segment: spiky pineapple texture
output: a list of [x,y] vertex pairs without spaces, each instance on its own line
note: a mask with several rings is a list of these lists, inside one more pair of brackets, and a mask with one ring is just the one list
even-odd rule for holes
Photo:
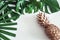
[[51,40],[60,40],[60,29],[55,25],[49,22],[49,21],[45,15],[46,14],[40,13],[37,15],[38,22],[40,25],[44,27],[45,31],[45,32],[50,39]]
[[[60,9],[59,5],[57,1],[58,0],[40,0],[39,2],[36,0],[31,1],[33,0],[26,1],[28,0],[0,0],[0,23],[4,23],[2,24],[0,24],[0,37],[1,40],[4,39],[4,40],[8,40],[10,38],[8,38],[4,35],[3,34],[9,35],[11,36],[15,36],[14,32],[13,35],[6,33],[7,32],[12,33],[8,31],[6,31],[5,30],[12,30],[10,31],[15,30],[17,29],[15,28],[7,27],[8,26],[15,24],[16,23],[14,23],[10,20],[16,21],[17,17],[18,19],[20,15],[25,13],[23,12],[25,9],[25,12],[31,13],[33,9],[35,13],[36,12],[39,10],[44,11],[45,9],[45,12],[50,13],[48,10],[48,7],[52,13],[55,12],[59,11]],[[5,31],[6,32],[2,32],[4,31]],[[33,2],[34,2],[34,3],[33,4]],[[52,4],[51,5],[51,3],[52,3]],[[43,8],[44,8],[44,9],[43,10]],[[10,16],[9,17],[9,15],[10,15]],[[11,23],[10,24],[10,22],[11,22]],[[3,26],[4,27],[2,27],[2,26]],[[2,30],[1,29],[2,29],[4,29]],[[5,26],[6,26],[6,27],[5,27]],[[1,33],[2,33],[2,34],[1,34]]]

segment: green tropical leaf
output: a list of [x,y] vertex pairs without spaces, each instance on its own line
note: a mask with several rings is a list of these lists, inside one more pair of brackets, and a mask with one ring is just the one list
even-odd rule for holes
[[0,38],[1,38],[5,40],[11,40],[9,38],[0,33]]
[[7,27],[0,27],[0,29],[9,30],[17,30],[17,28]]
[[0,34],[1,33],[11,36],[15,37],[16,35],[10,32],[4,31],[5,30],[0,30]]
[[[12,36],[12,37],[15,37],[17,35],[13,33],[4,30],[11,30],[12,31],[12,30],[17,30],[17,28],[14,28],[14,27],[7,27],[7,26],[9,26],[9,25],[16,25],[17,23],[2,23],[2,24],[0,24],[0,34],[1,35],[0,38],[4,39],[4,40],[10,40],[8,37],[5,36],[5,35]],[[4,33],[5,35],[3,35]],[[5,26],[6,26],[6,27]]]
[[[12,25],[17,25],[17,23],[13,22],[14,21],[16,21],[19,17],[21,15],[25,13],[23,12],[25,9],[25,12],[30,13],[34,10],[34,12],[37,12],[39,10],[43,11],[47,13],[51,13],[48,11],[50,10],[52,13],[59,11],[60,9],[59,2],[58,4],[57,0],[39,0],[41,1],[33,0],[27,0],[29,1],[25,0],[0,0],[0,39],[7,40],[11,40],[9,38],[4,35],[4,34],[15,37],[15,34],[11,32],[7,31],[4,30],[12,30],[10,31],[15,30],[16,32],[17,28],[13,27],[10,27]],[[11,21],[12,19],[13,21]],[[8,25],[9,27],[7,27]],[[43,10],[43,8],[44,8],[44,9]],[[49,10],[48,9],[49,7]]]
[[18,23],[2,23],[4,24],[0,24],[0,26],[5,26],[16,25]]
[[32,13],[32,8],[33,10],[32,4],[28,5],[25,9],[26,13]]
[[48,7],[45,3],[45,12],[48,13],[50,13],[48,11]]
[[50,10],[52,13],[60,10],[59,4],[58,4],[57,0],[48,0],[44,1],[45,3],[46,4],[47,4],[50,9]]

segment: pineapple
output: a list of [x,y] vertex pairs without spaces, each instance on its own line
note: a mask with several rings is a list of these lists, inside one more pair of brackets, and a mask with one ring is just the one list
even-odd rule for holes
[[60,29],[55,25],[50,23],[46,16],[44,15],[46,14],[41,13],[40,12],[37,16],[38,23],[42,26],[45,30],[44,30],[46,34],[50,39],[51,40],[60,40]]

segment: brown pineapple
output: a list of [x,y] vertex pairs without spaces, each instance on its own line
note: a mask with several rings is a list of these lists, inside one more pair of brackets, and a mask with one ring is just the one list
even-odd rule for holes
[[47,17],[44,16],[46,15],[41,13],[37,15],[38,22],[42,27],[43,25],[43,29],[44,28],[47,35],[51,40],[60,40],[60,30],[56,25],[52,24],[48,21]]

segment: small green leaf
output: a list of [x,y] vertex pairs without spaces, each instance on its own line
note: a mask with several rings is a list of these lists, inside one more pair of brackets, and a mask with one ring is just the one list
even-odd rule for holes
[[24,6],[21,4],[23,4],[25,0],[18,0],[17,4],[16,5],[16,11],[18,12],[20,10],[18,9],[22,7],[20,6]]
[[57,1],[56,0],[52,1],[53,0],[46,0],[48,1],[44,1],[49,7],[52,13],[60,10],[60,8]]
[[4,5],[4,1],[1,1],[0,3],[0,7],[2,7]]
[[[16,19],[15,15],[14,17],[4,19],[6,20],[4,21],[11,22],[10,20],[12,19]],[[2,23],[4,20],[1,20]]]
[[0,27],[0,29],[11,30],[17,30],[17,28],[9,27]]
[[17,13],[19,10],[19,6],[20,8],[21,1],[19,1],[18,3],[17,1],[16,8]]
[[4,24],[0,24],[0,26],[8,26],[13,25],[17,25],[17,23],[2,23]]
[[34,12],[37,12],[38,10],[38,8],[36,7],[34,7]]
[[13,20],[17,20],[15,19],[19,18],[20,15],[18,13],[12,12],[11,15],[11,17],[14,17]]
[[25,9],[26,14],[27,13],[31,13],[32,12],[32,8],[30,7],[31,8],[27,7]]
[[45,12],[48,13],[49,13],[48,10],[48,8],[46,4],[45,5]]
[[28,5],[27,6],[25,9],[25,12],[28,13],[32,13],[33,8],[32,5],[32,4]]
[[1,19],[13,11],[8,11],[7,13],[0,17],[0,19]]
[[40,2],[40,6],[41,4],[40,9],[42,12],[43,10],[43,6],[44,6],[43,2]]
[[15,37],[16,35],[10,32],[4,31],[5,30],[0,30],[0,34],[1,33],[11,36]]
[[2,8],[0,8],[0,13],[6,9],[7,7],[7,5],[6,5]]
[[9,38],[0,33],[0,38],[2,38],[4,40],[11,40]]

